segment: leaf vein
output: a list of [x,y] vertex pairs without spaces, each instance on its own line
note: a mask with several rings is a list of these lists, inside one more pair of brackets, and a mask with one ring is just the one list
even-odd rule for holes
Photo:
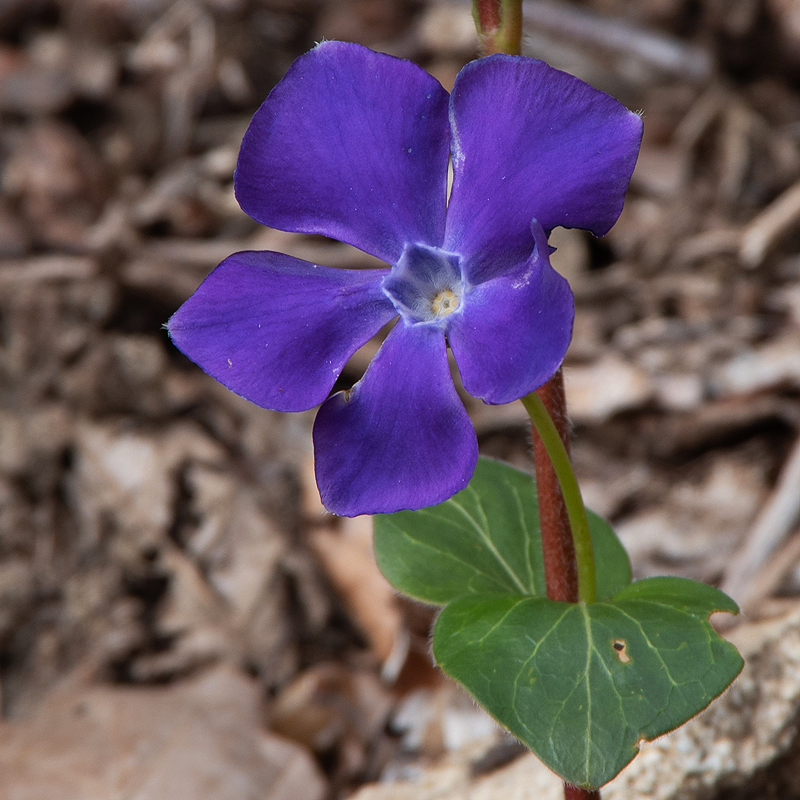
[[481,575],[494,582],[497,583],[497,577],[475,565],[474,563],[467,561],[453,551],[437,547],[428,541],[415,537],[406,531],[398,528],[399,533],[417,546],[429,549],[433,552],[451,559],[469,569],[475,573]]
[[625,611],[617,605],[616,608],[621,614],[631,620],[640,631],[647,644],[653,651],[662,665],[666,675],[669,679],[674,688],[682,684],[674,679],[669,669],[658,648],[651,640],[645,631],[639,620]]
[[522,726],[529,734],[533,735],[533,732],[524,721],[517,707],[517,701],[518,689],[520,688],[521,678],[527,667],[535,658],[540,648],[550,635],[558,626],[561,622],[566,614],[570,612],[571,608],[569,605],[535,645],[532,653],[522,665],[513,683],[514,687],[511,700],[511,706],[517,718]]
[[513,495],[515,502],[519,524],[524,536],[524,559],[527,569],[529,580],[529,589],[531,594],[535,596],[538,594],[537,587],[530,555],[530,550],[531,540],[529,527],[525,525],[524,504],[522,499],[516,486],[510,485],[509,487]]
[[[478,534],[485,545],[492,553],[505,570],[516,586],[523,594],[529,594],[528,590],[524,585],[511,567],[506,561],[496,547],[494,543],[469,512],[458,503],[451,500],[450,502],[469,522]],[[488,522],[483,514],[481,509],[482,516],[488,527]],[[469,491],[469,487],[465,491]]]

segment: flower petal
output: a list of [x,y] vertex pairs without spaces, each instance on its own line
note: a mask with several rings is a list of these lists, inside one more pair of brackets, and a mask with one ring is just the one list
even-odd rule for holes
[[392,264],[399,258],[405,241],[440,245],[444,230],[449,139],[448,96],[440,84],[417,65],[349,43],[324,42],[296,61],[256,113],[242,143],[235,179],[236,196],[244,211],[263,224],[284,230],[323,234],[351,244]]
[[228,388],[260,406],[280,411],[300,411],[316,406],[326,398],[348,358],[397,313],[379,285],[387,270],[354,271],[321,267],[280,253],[247,251],[234,254],[220,264],[171,318],[167,327],[175,345],[204,370]]
[[530,219],[536,218],[546,232],[557,226],[587,228],[599,236],[607,232],[619,216],[641,140],[642,120],[608,95],[569,75],[532,58],[496,55],[468,63],[458,75],[451,97],[451,115],[454,180],[449,207],[444,249],[459,252],[467,259],[466,274],[475,283],[525,259],[531,250]]
[[471,288],[465,298],[462,313],[450,315],[447,334],[465,389],[471,394],[493,404],[511,402],[533,391],[551,378],[562,362],[571,339],[574,305],[568,282],[549,265],[547,239],[540,225],[534,221],[535,248],[533,254],[514,271]]
[[477,438],[466,411],[456,393],[449,371],[445,340],[441,330],[435,326],[406,324],[401,320],[392,330],[361,381],[348,393],[338,393],[322,405],[316,419],[314,433],[317,481],[322,501],[330,511],[343,516],[393,512],[404,509],[419,508],[441,502],[466,486],[473,473],[477,458]]

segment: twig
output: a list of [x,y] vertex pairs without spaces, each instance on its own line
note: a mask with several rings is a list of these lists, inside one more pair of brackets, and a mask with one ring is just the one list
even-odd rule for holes
[[746,612],[757,607],[766,599],[776,592],[787,575],[800,560],[800,529],[797,529],[781,548],[777,550],[754,576],[748,586],[746,594],[741,598],[740,604]]
[[760,266],[771,247],[781,238],[792,229],[800,226],[800,180],[783,193],[752,220],[744,229],[739,253],[740,259],[745,266],[752,268]]
[[706,51],[700,48],[612,17],[608,17],[566,4],[555,4],[538,0],[526,0],[523,6],[524,30],[531,34],[561,37],[600,48],[614,54],[635,58],[664,75],[678,77],[697,82],[704,82],[711,77],[713,66],[712,59]]
[[98,265],[95,259],[82,256],[60,255],[44,255],[8,261],[0,267],[0,286],[25,284],[56,280],[84,280],[95,276],[98,272]]
[[674,259],[677,264],[689,265],[707,258],[719,255],[735,255],[740,249],[741,234],[739,230],[731,228],[719,228],[706,231],[684,238],[676,245]]
[[800,440],[799,438],[782,470],[774,493],[757,518],[751,531],[744,545],[733,559],[721,587],[723,591],[740,601],[747,596],[754,577],[764,563],[790,532],[800,516]]

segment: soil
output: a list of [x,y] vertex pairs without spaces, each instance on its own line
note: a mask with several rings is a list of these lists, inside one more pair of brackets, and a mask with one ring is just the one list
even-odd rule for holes
[[[459,68],[478,53],[467,4],[377,0],[6,0],[0,7],[0,699],[5,726],[35,720],[59,692],[138,691],[165,698],[227,668],[254,684],[258,720],[246,723],[272,739],[295,742],[318,797],[345,797],[362,783],[441,754],[450,743],[408,706],[422,696],[430,709],[465,704],[429,664],[430,611],[397,598],[372,566],[368,519],[340,520],[324,513],[314,487],[310,430],[314,412],[284,415],[255,407],[216,384],[173,347],[161,326],[219,261],[239,249],[275,249],[335,267],[370,266],[364,255],[329,240],[263,229],[239,210],[231,179],[241,138],[251,115],[294,59],[323,38],[350,40],[417,61],[449,88]],[[526,52],[577,74],[643,114],[646,135],[623,215],[611,233],[599,240],[579,231],[555,231],[553,263],[570,279],[578,303],[575,336],[565,367],[576,467],[588,504],[612,522],[631,553],[636,576],[677,573],[725,587],[752,619],[767,618],[797,604],[800,591],[800,479],[797,475],[800,419],[800,6],[792,0],[586,0],[526,3]],[[466,397],[483,452],[529,469],[529,435],[522,406],[488,407]],[[379,343],[373,341],[354,357],[337,388],[355,383]],[[783,786],[789,778],[758,775],[752,786]],[[216,797],[251,797],[230,787]]]

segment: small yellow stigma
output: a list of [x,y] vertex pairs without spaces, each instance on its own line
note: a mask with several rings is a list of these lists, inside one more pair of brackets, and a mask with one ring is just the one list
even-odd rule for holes
[[438,317],[446,316],[458,309],[460,302],[459,297],[449,288],[438,293],[434,298],[431,304],[431,311]]

